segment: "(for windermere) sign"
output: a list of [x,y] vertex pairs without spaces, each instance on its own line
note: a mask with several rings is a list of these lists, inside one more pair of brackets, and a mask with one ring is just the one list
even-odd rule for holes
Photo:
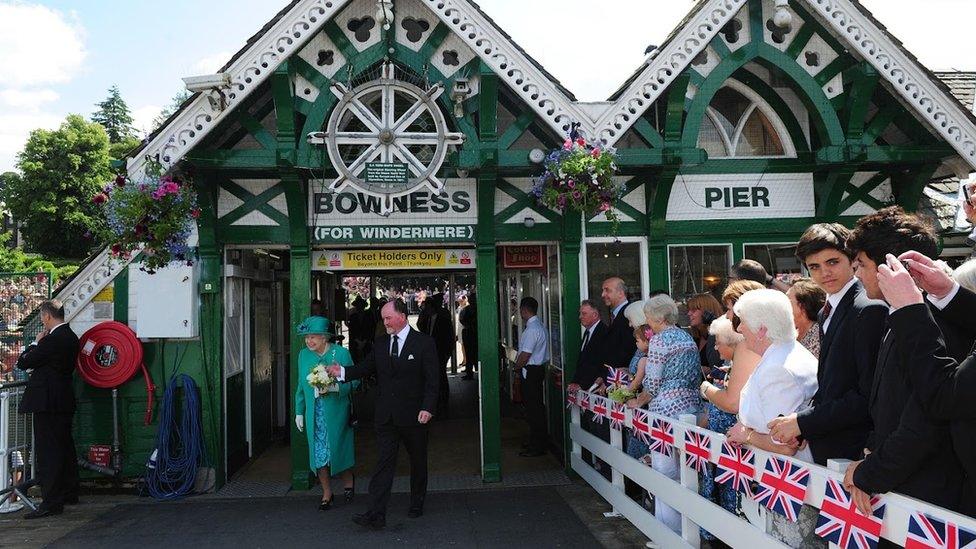
[[352,189],[337,193],[328,191],[327,184],[320,181],[313,181],[310,186],[309,214],[308,218],[313,242],[317,244],[343,245],[349,244],[404,243],[466,243],[474,241],[477,219],[475,179],[452,179],[447,181],[444,194],[438,195],[425,188],[406,195],[393,198],[393,212],[388,216],[381,216],[382,198]]

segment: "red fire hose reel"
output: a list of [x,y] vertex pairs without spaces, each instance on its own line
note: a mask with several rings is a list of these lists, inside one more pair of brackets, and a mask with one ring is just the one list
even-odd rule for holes
[[143,348],[135,333],[125,324],[114,321],[103,322],[88,330],[81,338],[77,366],[79,373],[84,381],[93,386],[100,388],[117,388],[131,379],[140,367],[145,380],[147,393],[147,406],[144,420],[146,426],[152,422],[153,399],[155,387],[143,361]]

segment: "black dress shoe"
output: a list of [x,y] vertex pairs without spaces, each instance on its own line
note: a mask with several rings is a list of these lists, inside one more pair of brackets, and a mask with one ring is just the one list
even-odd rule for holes
[[383,516],[373,515],[367,512],[367,513],[353,515],[352,519],[355,524],[374,530],[380,530],[384,528],[386,524],[385,517]]
[[538,457],[546,455],[546,452],[542,450],[536,450],[531,448],[523,451],[519,453],[519,457]]
[[319,509],[321,511],[326,511],[331,509],[334,499],[334,495],[327,500],[323,500],[320,502]]
[[423,515],[423,511],[422,507],[411,507],[408,511],[408,518],[418,518]]
[[37,510],[31,512],[24,515],[24,519],[30,520],[35,519],[43,518],[62,514],[63,509],[59,508],[53,509],[38,508]]

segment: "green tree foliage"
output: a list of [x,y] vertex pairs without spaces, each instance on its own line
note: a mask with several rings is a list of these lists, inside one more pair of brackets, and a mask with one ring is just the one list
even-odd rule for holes
[[111,143],[121,143],[127,139],[135,137],[135,131],[132,125],[133,120],[128,106],[122,98],[117,86],[113,85],[108,91],[109,95],[105,100],[97,104],[98,110],[91,115],[92,122],[98,123],[104,127]]
[[118,143],[111,143],[109,147],[109,155],[111,160],[115,161],[124,159],[128,157],[130,152],[137,148],[142,142],[138,137],[129,137]]
[[109,142],[105,130],[98,124],[88,122],[79,115],[69,115],[57,130],[34,130],[18,157],[18,167],[22,175],[5,182],[1,197],[14,218],[23,224],[22,232],[29,251],[55,257],[85,258],[95,246],[101,245],[101,240],[107,231],[102,210],[91,200],[112,178],[109,157]]
[[60,260],[50,261],[36,254],[27,254],[20,248],[8,248],[7,243],[13,237],[10,232],[0,233],[0,272],[11,273],[29,273],[46,272],[54,274],[52,278],[55,284],[65,277],[69,276],[77,270],[78,265]]
[[167,119],[179,109],[184,102],[192,96],[192,93],[185,89],[182,89],[172,98],[171,103],[162,109],[157,117],[154,118],[152,124],[151,132],[155,132]]

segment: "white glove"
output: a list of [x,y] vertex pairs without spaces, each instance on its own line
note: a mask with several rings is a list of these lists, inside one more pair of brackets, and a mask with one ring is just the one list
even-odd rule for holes
[[301,415],[296,415],[295,418],[295,422],[296,426],[300,433],[304,431],[304,417]]
[[316,398],[318,398],[326,393],[324,391],[317,387],[314,387],[315,397]]

